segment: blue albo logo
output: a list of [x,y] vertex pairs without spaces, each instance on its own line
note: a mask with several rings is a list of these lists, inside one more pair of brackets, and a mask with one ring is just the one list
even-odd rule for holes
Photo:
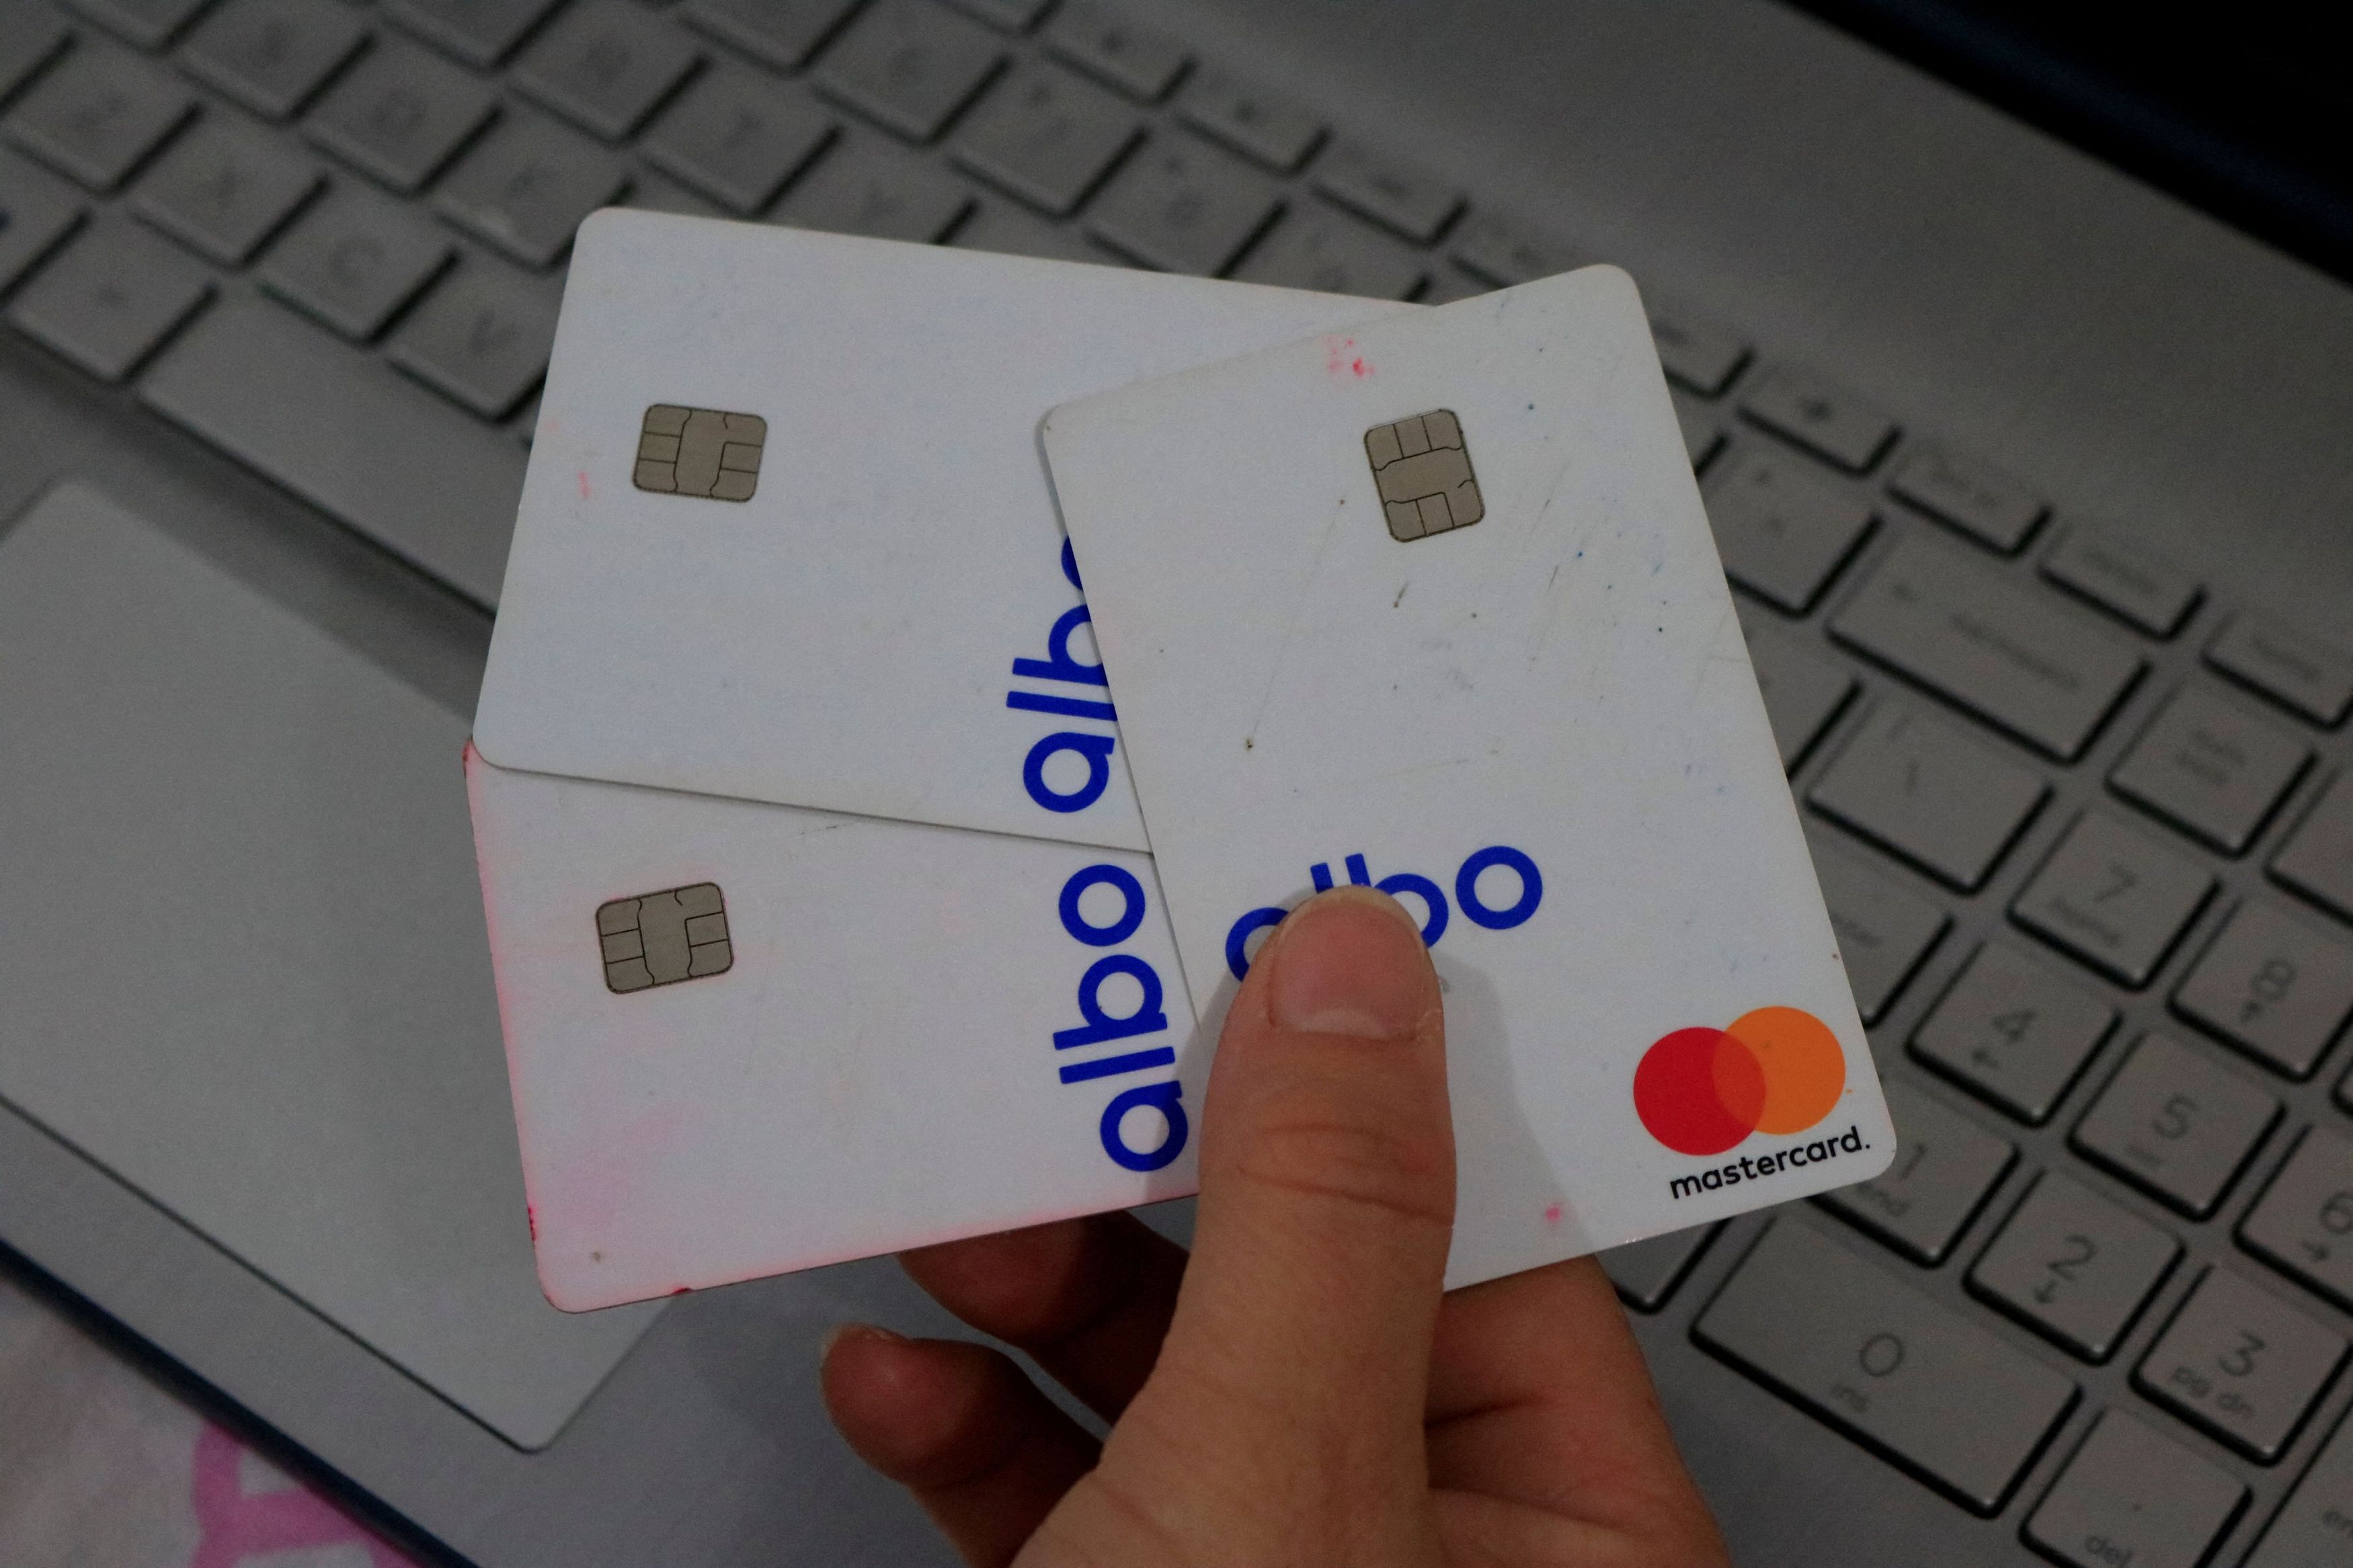
[[[1490,930],[1507,930],[1526,922],[1540,906],[1544,889],[1542,875],[1531,857],[1512,846],[1493,845],[1474,851],[1463,860],[1453,879],[1453,904],[1473,924]],[[1451,915],[1445,891],[1432,879],[1405,871],[1374,881],[1364,853],[1355,853],[1343,859],[1351,884],[1374,887],[1396,899],[1418,900],[1423,910],[1421,932],[1425,944],[1434,948],[1447,931]],[[1247,911],[1230,926],[1225,943],[1226,961],[1237,982],[1246,976],[1250,963],[1249,942],[1253,936],[1280,923],[1289,910],[1270,905]],[[1314,890],[1327,891],[1334,884],[1329,863],[1318,862],[1310,868]],[[1515,894],[1507,901],[1497,901],[1507,889]]]
[[[1149,962],[1132,953],[1115,952],[1092,960],[1077,983],[1076,1005],[1082,1023],[1052,1034],[1054,1050],[1068,1051],[1167,1033],[1163,981]],[[1115,1163],[1136,1172],[1155,1172],[1176,1161],[1187,1143],[1190,1128],[1181,1103],[1182,1084],[1168,1077],[1130,1085],[1113,1097],[1102,1114],[1098,1131],[1104,1152]],[[1137,932],[1149,909],[1139,879],[1116,865],[1098,864],[1081,868],[1065,882],[1059,899],[1059,915],[1065,932],[1088,948],[1116,948]],[[1176,1049],[1165,1044],[1069,1062],[1059,1069],[1064,1085],[1174,1068]],[[1166,1128],[1158,1144],[1140,1150],[1126,1141],[1125,1126],[1132,1111],[1156,1110]],[[1098,887],[1118,898],[1118,912],[1101,924],[1089,920],[1081,901]],[[1106,1005],[1105,987],[1129,982],[1136,989],[1134,1007],[1117,1015]]]
[[[1109,784],[1115,738],[1111,732],[1064,729],[1043,736],[1029,748],[1023,763],[1023,784],[1032,801],[1048,811],[1063,814],[1081,812],[1099,800]],[[1108,681],[1101,663],[1084,664],[1072,656],[1069,642],[1078,628],[1092,619],[1083,602],[1062,614],[1048,631],[1046,658],[1016,658],[1011,671],[1018,678],[1108,690]],[[1016,689],[1008,692],[1006,707],[1111,725],[1117,720],[1112,702],[1090,697]],[[1047,776],[1048,764],[1062,753],[1076,757],[1084,769],[1083,777],[1068,788],[1058,788]],[[1081,587],[1071,545],[1065,540],[1060,555],[1061,571],[1074,587]]]

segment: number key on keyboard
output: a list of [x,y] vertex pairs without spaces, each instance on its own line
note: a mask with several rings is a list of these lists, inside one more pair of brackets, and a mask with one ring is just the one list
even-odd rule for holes
[[357,50],[367,34],[356,16],[330,0],[232,0],[200,25],[182,55],[186,68],[253,111],[276,121],[288,117]]
[[2306,765],[2311,752],[2299,737],[2252,715],[2204,683],[2192,683],[2175,695],[2151,721],[2109,776],[2116,791],[2226,854],[2245,850]]
[[2308,1077],[2353,1011],[2353,945],[2263,900],[2249,900],[2235,910],[2173,995],[2175,1010],[2292,1077]]
[[2278,1100],[2211,1063],[2189,1047],[2153,1031],[2144,1035],[2073,1131],[2073,1141],[2082,1152],[2193,1218],[2209,1215],[2281,1113]]
[[1180,101],[1179,111],[1188,124],[1239,152],[1282,174],[1295,170],[1324,137],[1324,127],[1312,112],[1289,100],[1264,90],[1255,84],[1220,70],[1198,73]]
[[2353,921],[2353,774],[2337,777],[2316,801],[2271,864],[2271,875],[2284,884],[2349,921]]
[[1808,1226],[1786,1217],[1776,1221],[1699,1318],[1692,1331],[1700,1343],[1740,1365],[1824,1419],[1879,1448],[1978,1514],[1993,1516],[2077,1394],[2073,1382],[1939,1302],[1929,1300]]
[[806,99],[787,95],[762,76],[729,64],[706,70],[651,128],[639,145],[649,161],[744,215],[758,212],[823,148],[834,131],[828,117]]
[[1425,281],[1421,256],[1394,239],[1314,201],[1294,203],[1250,252],[1233,276],[1240,280],[1335,293],[1398,300],[1409,298]]
[[2012,1312],[2070,1352],[2095,1363],[2108,1359],[2182,1250],[2170,1234],[2099,1195],[2065,1174],[2053,1171],[2043,1174],[1969,1270],[1968,1284],[1975,1292]]
[[1820,1194],[1817,1201],[1852,1220],[1918,1263],[1932,1267],[1941,1262],[1966,1225],[2015,1159],[2015,1147],[1897,1079],[1882,1085],[1899,1144],[1894,1163],[1877,1178]]
[[279,140],[257,135],[221,119],[202,123],[175,143],[141,183],[132,205],[148,220],[223,265],[241,265],[320,184],[319,170]]
[[2027,1540],[2072,1568],[2201,1568],[2213,1544],[2242,1508],[2248,1489],[2234,1477],[2121,1410],[2106,1410],[2025,1523]]
[[1319,162],[1314,173],[1317,187],[1331,199],[1417,243],[1427,244],[1435,239],[1463,205],[1461,195],[1438,174],[1356,144],[1344,142],[1335,145]]
[[15,325],[102,381],[120,382],[206,300],[212,290],[211,274],[184,253],[119,216],[108,215],[98,219],[19,294],[9,314]]
[[1750,385],[1742,402],[1743,412],[1752,420],[1847,471],[1859,474],[1869,470],[1896,437],[1897,426],[1883,411],[1858,396],[1805,371],[1777,366]]
[[496,101],[494,94],[476,79],[411,46],[381,43],[368,51],[323,97],[306,123],[309,135],[321,145],[397,191],[417,190],[489,118]]
[[1914,1033],[1911,1048],[1916,1056],[2012,1115],[2037,1125],[2048,1118],[2116,1023],[2117,1013],[2105,1000],[1999,940],[1984,944]]
[[437,204],[449,217],[527,266],[547,268],[568,247],[577,226],[591,212],[612,202],[627,185],[627,168],[618,158],[542,117],[517,114],[507,117],[442,182]]
[[2004,554],[2014,554],[2048,514],[2047,503],[2023,483],[1989,464],[1939,447],[1916,447],[1891,476],[1888,489],[1903,500]]
[[452,279],[437,287],[391,339],[392,361],[483,417],[494,420],[511,413],[543,375],[555,328],[558,303],[551,288],[484,259],[463,267]]
[[2041,567],[2044,576],[2154,637],[2170,637],[2203,596],[2202,585],[2186,572],[2129,542],[2079,525],[2047,555]]
[[1943,935],[1950,921],[1945,911],[1848,853],[1811,839],[1812,860],[1845,972],[1864,1024],[1874,1025],[1883,1016],[1900,991]]
[[2134,1373],[2141,1390],[2232,1447],[2264,1464],[2275,1460],[2346,1354],[2344,1337],[2224,1268],[2211,1268]]
[[542,34],[522,55],[512,76],[517,87],[576,124],[611,142],[626,138],[696,65],[698,51],[684,34],[628,0],[581,0]]
[[1778,626],[1757,624],[1766,617],[1736,602],[1750,659],[1785,773],[1793,772],[1850,699],[1858,683],[1845,668],[1819,655]]
[[111,47],[84,45],[34,87],[16,107],[6,124],[10,137],[26,151],[93,190],[112,190],[194,111],[194,100],[178,82],[144,60]]
[[387,9],[401,22],[471,66],[488,68],[502,58],[559,0],[385,0]]
[[966,168],[1053,216],[1068,215],[1134,140],[1139,132],[1133,111],[1113,95],[1071,73],[1046,64],[1019,66],[967,120],[956,139],[952,156]]
[[2340,1307],[2353,1311],[2353,1140],[2326,1125],[2316,1125],[2306,1133],[2241,1226],[2240,1240],[2252,1251]]
[[2126,986],[2147,984],[2211,892],[2215,879],[2202,865],[2096,808],[2080,816],[2012,902],[2012,918]]
[[1700,1226],[1609,1248],[1597,1255],[1621,1300],[1637,1310],[1651,1313],[1661,1309],[1720,1227],[1719,1224]]
[[828,91],[892,130],[918,142],[930,142],[992,77],[1003,57],[996,37],[980,26],[917,0],[881,0],[862,16],[820,65],[818,81]]
[[2343,1419],[2271,1522],[2253,1553],[2242,1568],[2341,1568],[2353,1546],[2353,1418]]
[[2047,596],[2020,586],[1985,565],[1923,539],[1909,537],[1892,549],[1831,623],[1833,635],[2061,761],[2073,761],[2140,675],[2146,663],[2134,646],[2063,611]]
[[446,264],[452,245],[439,226],[409,207],[390,202],[365,189],[347,184],[335,190],[302,217],[290,235],[274,247],[259,274],[263,286],[350,339],[368,340]]
[[796,226],[920,243],[937,241],[965,212],[973,203],[970,191],[939,166],[874,133],[849,132],[788,191],[775,218]]
[[1752,448],[1738,450],[1713,470],[1704,496],[1708,515],[1726,574],[1734,581],[1792,616],[1806,614],[1875,525],[1872,510],[1864,500],[1825,480],[1796,457]]
[[1240,160],[1187,133],[1170,131],[1156,137],[1126,163],[1092,207],[1089,225],[1099,238],[1160,269],[1207,276],[1219,274],[1274,213],[1277,185]]
[[731,44],[765,64],[787,71],[803,64],[862,0],[691,0],[681,11],[686,21],[712,37]]
[[1155,102],[1168,91],[1189,62],[1188,53],[1178,40],[1150,26],[1138,24],[1097,0],[1063,0],[1042,37],[1048,49],[1067,62],[1144,102]]
[[2042,777],[1978,741],[1899,701],[1883,702],[1853,733],[1810,793],[1810,803],[1960,891],[1980,888],[2050,792]]
[[2334,727],[2353,705],[2353,654],[2319,639],[2255,616],[2240,615],[2207,647],[2205,657],[2209,664],[2318,724]]

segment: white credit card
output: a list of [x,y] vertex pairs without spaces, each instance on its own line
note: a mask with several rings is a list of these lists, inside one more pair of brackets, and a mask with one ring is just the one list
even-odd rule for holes
[[1043,440],[1092,608],[1183,971],[1204,1028],[1213,1031],[1262,931],[1314,887],[1343,879],[1383,886],[1420,914],[1445,985],[1462,1172],[1453,1285],[1873,1177],[1894,1155],[1892,1130],[1635,289],[1620,271],[1598,267],[1421,312],[1394,316],[1059,406]]
[[468,782],[538,1267],[548,1299],[568,1310],[599,1307],[1191,1193],[1196,1185],[1193,1128],[1208,1054],[1197,1047],[1148,858],[1138,854],[500,769],[467,750]]
[[1146,846],[1036,439],[1046,409],[1074,396],[1412,306],[749,225],[614,210],[591,216],[576,238],[474,731],[482,756],[500,766],[1141,850]]

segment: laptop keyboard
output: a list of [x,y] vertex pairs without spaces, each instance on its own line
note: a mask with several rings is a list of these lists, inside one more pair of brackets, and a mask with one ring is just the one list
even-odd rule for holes
[[[2220,1547],[2259,1568],[2315,1560],[2353,1510],[2353,1421],[2323,1429],[2353,1329],[2353,1090],[2331,1059],[2353,1009],[2353,793],[2341,727],[2353,700],[2348,626],[2287,626],[2073,517],[1990,458],[1941,445],[1804,359],[1763,353],[1736,330],[1663,306],[1652,324],[1905,1149],[1883,1177],[1763,1220],[1654,1238],[1604,1260],[1637,1313],[1686,1312],[1692,1342],[2006,1531],[2066,1563],[2199,1563]],[[0,12],[0,289],[9,326],[485,605],[494,603],[573,228],[614,203],[1436,302],[1555,271],[1579,258],[1528,224],[1096,0],[25,0]]]

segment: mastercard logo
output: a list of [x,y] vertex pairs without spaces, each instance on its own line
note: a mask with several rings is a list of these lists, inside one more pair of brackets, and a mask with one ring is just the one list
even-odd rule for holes
[[1652,1044],[1637,1066],[1633,1085],[1634,1106],[1644,1127],[1659,1142],[1682,1154],[1712,1155],[1726,1152],[1752,1133],[1789,1134],[1806,1131],[1822,1121],[1838,1103],[1845,1085],[1845,1057],[1835,1037],[1818,1018],[1800,1009],[1771,1005],[1746,1013],[1724,1028],[1691,1027],[1670,1032]]

